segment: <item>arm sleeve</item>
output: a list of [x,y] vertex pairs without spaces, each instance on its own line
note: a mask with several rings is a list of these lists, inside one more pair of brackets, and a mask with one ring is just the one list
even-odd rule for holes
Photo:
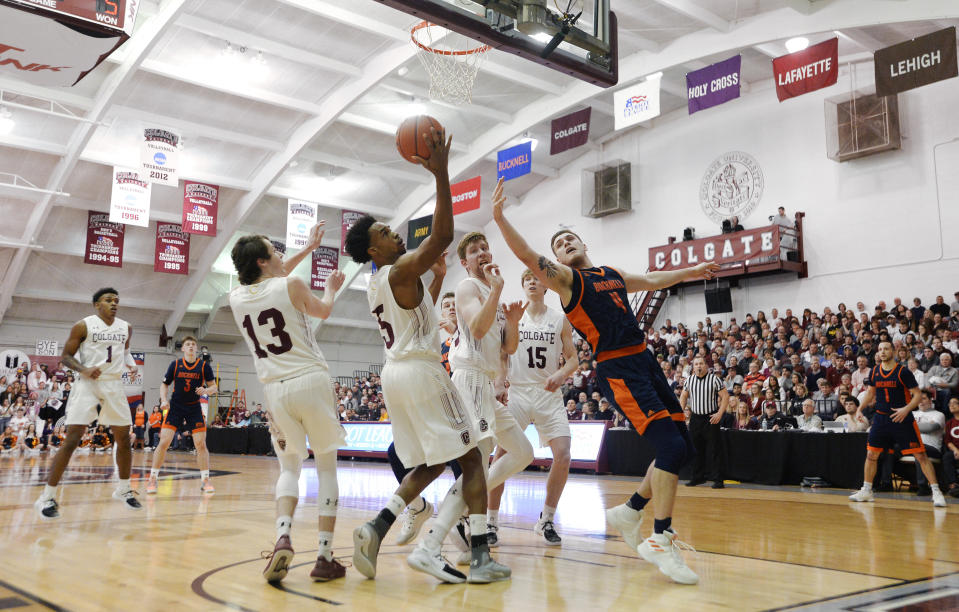
[[213,370],[211,365],[208,362],[204,364],[203,376],[204,378],[204,384],[208,383],[215,382],[215,378]]
[[164,376],[163,381],[164,384],[169,385],[173,382],[174,376],[175,361],[171,362]]

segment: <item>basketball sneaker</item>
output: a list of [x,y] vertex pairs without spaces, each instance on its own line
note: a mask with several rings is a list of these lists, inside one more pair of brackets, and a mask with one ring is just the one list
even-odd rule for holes
[[157,493],[158,485],[158,481],[156,477],[150,476],[144,492],[148,495],[154,495]]
[[487,540],[489,548],[499,547],[498,534],[498,524],[492,523],[487,523]]
[[535,534],[543,536],[547,545],[554,546],[561,545],[562,540],[555,530],[555,528],[552,520],[545,520],[540,519],[535,526],[533,530]]
[[134,510],[139,510],[143,508],[136,496],[138,495],[137,491],[130,489],[123,491],[116,489],[111,496],[114,498],[123,501],[125,506],[129,509]]
[[849,496],[849,501],[862,502],[870,502],[874,500],[873,492],[864,487],[855,493]]
[[381,541],[380,537],[374,528],[371,522],[367,522],[354,530],[353,535],[354,544],[353,563],[354,567],[362,574],[370,579],[375,578],[376,570],[377,557]]
[[201,485],[200,489],[202,494],[207,495],[212,495],[215,493],[215,489],[210,480],[211,479],[204,479]]
[[440,551],[430,551],[424,543],[420,543],[407,558],[407,563],[412,569],[429,574],[446,583],[466,583],[467,577],[456,569],[445,559]]
[[489,556],[488,552],[484,552],[480,559],[475,559],[471,561],[469,575],[466,582],[473,583],[488,583],[497,581],[508,580],[511,576],[511,571],[509,567],[496,562]]
[[59,518],[58,504],[55,499],[46,499],[40,498],[35,502],[34,506],[39,516],[43,520],[53,520]]
[[325,557],[319,556],[313,569],[310,574],[311,579],[316,582],[323,582],[344,577],[347,569],[335,558],[328,560]]
[[606,510],[606,518],[607,524],[611,525],[621,533],[625,542],[634,552],[642,541],[640,533],[640,529],[644,511],[631,508],[624,503],[613,507]]
[[273,551],[263,555],[269,561],[262,573],[265,580],[272,583],[281,581],[287,574],[290,563],[293,558],[294,554],[289,535],[283,535],[278,538]]
[[947,505],[946,501],[943,494],[939,488],[932,490],[932,499],[934,507],[946,507]]
[[637,547],[637,551],[643,559],[657,566],[661,572],[675,582],[682,584],[696,584],[699,580],[697,575],[688,567],[679,552],[681,543],[677,541],[675,533],[664,533],[658,534],[654,533]]
[[424,502],[423,508],[418,511],[413,510],[412,507],[408,507],[402,518],[399,533],[397,540],[397,545],[404,545],[414,541],[417,537],[423,526],[433,514],[433,506],[423,498],[419,498]]

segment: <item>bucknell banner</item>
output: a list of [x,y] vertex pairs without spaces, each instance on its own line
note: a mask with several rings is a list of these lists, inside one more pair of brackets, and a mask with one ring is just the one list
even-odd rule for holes
[[481,177],[477,176],[451,185],[451,189],[453,213],[455,215],[480,208],[481,184]]
[[956,28],[950,27],[945,29],[876,51],[874,57],[876,96],[888,96],[943,80],[959,76],[957,61]]
[[722,104],[733,99],[740,97],[741,71],[741,55],[736,55],[726,60],[687,74],[686,78],[688,98],[688,110],[689,114]]
[[320,246],[312,251],[311,282],[311,288],[314,290],[326,290],[326,282],[332,272],[338,269],[338,260],[339,254],[336,248]]
[[163,223],[157,223],[156,236],[154,271],[175,274],[188,274],[190,242],[190,234],[184,232],[181,224]]
[[497,152],[497,179],[502,178],[509,180],[531,173],[531,141],[526,141],[512,147]]
[[551,141],[550,156],[584,145],[588,142],[591,113],[591,106],[582,110],[554,119],[551,123]]
[[833,38],[798,52],[772,59],[775,78],[777,95],[780,102],[804,94],[836,84],[839,70],[838,61],[838,38]]
[[84,263],[116,267],[122,267],[122,260],[124,233],[124,224],[110,221],[110,215],[94,211],[88,211],[88,224]]
[[408,222],[408,238],[406,242],[406,246],[407,250],[412,250],[416,248],[430,235],[433,217],[433,215],[429,215],[424,217],[413,219]]
[[311,229],[317,222],[317,211],[318,205],[314,203],[290,199],[288,203],[287,217],[286,244],[289,249],[299,250],[304,248],[309,242]]
[[147,227],[149,223],[149,214],[151,194],[151,183],[145,179],[141,171],[118,167],[114,167],[109,220],[113,222]]
[[347,233],[354,223],[367,214],[357,211],[343,210],[341,217],[341,248],[340,253],[343,255],[347,255],[345,248],[346,237]]
[[180,136],[170,131],[156,128],[145,128],[143,132],[143,139],[141,143],[141,172],[150,182],[174,187],[178,185],[179,147]]
[[215,185],[185,181],[184,186],[182,229],[187,233],[211,236],[216,236],[218,197],[219,187]]
[[649,252],[649,268],[653,271],[669,271],[697,265],[708,261],[718,263],[723,268],[745,265],[754,265],[780,259],[780,226],[769,226],[728,234],[723,234],[707,238],[670,244],[651,248]]

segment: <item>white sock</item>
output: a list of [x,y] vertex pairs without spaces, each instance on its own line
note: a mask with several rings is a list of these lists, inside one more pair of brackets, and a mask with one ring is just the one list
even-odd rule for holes
[[319,534],[319,541],[318,556],[324,558],[329,561],[332,560],[332,548],[333,532],[321,532]]
[[931,490],[934,492],[938,492],[940,491],[938,483],[934,483],[929,485]]
[[117,489],[121,492],[126,492],[131,490],[129,478],[127,479],[119,479]]
[[391,498],[387,503],[385,507],[388,510],[393,513],[394,516],[398,517],[403,511],[406,506],[405,501],[399,496],[394,494]]
[[292,521],[292,516],[288,515],[284,516],[281,516],[276,519],[276,534],[278,540],[283,535],[290,536]]
[[59,486],[55,486],[45,485],[44,490],[40,498],[46,500],[51,500],[55,499],[58,487]]
[[469,514],[469,522],[471,533],[471,535],[487,534],[487,527],[486,516],[483,514]]
[[158,478],[159,468],[151,468],[150,474],[150,478]]
[[868,483],[864,482],[862,489],[867,492],[871,492],[872,490],[872,482]]
[[487,516],[487,522],[492,525],[498,525],[498,517],[499,509],[488,509]]
[[540,515],[540,522],[552,521],[554,517],[556,509],[555,507],[550,507],[545,505]]
[[466,508],[466,504],[462,497],[461,476],[450,488],[440,505],[437,515],[431,524],[423,541],[429,546],[430,550],[436,551],[440,550],[446,536],[456,523]]
[[201,480],[205,480],[209,479],[210,475],[209,470],[201,470]]

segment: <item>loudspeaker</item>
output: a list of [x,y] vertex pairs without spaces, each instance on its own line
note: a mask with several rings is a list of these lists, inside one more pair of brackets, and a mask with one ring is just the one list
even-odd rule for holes
[[704,293],[706,306],[707,315],[727,313],[733,312],[730,287],[719,287],[717,288],[707,288]]

